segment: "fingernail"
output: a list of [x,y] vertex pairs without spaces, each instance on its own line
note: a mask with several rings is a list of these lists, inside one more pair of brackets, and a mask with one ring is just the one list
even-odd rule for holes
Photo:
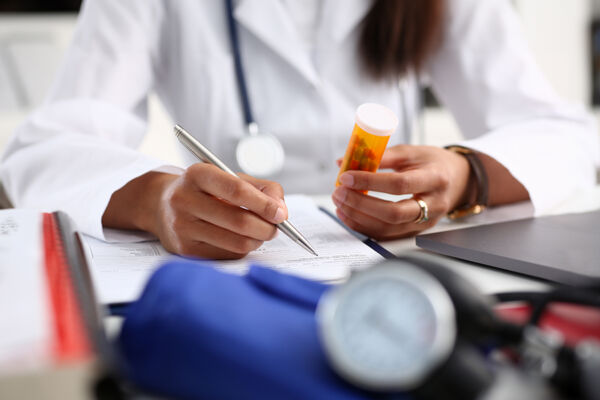
[[335,190],[333,194],[333,197],[341,203],[345,202],[345,200],[347,196],[347,189],[341,188],[339,188]]
[[346,174],[342,174],[340,177],[340,183],[346,186],[352,187],[354,184],[354,179],[352,175]]
[[284,221],[285,219],[285,211],[283,208],[279,207],[275,215],[274,220],[276,223],[280,223]]
[[285,208],[284,209],[286,208],[286,204],[284,200],[285,199],[280,199],[279,202],[281,206],[281,208]]

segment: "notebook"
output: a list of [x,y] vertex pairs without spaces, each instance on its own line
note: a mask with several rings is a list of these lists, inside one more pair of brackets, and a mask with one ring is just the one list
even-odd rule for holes
[[53,396],[57,398],[68,398],[79,391],[88,392],[97,379],[112,374],[116,364],[113,350],[104,334],[101,316],[95,298],[89,273],[80,242],[68,216],[62,212],[42,213],[31,210],[10,209],[0,211],[0,329],[3,333],[0,337],[0,398],[31,398]]
[[590,212],[559,215],[525,219],[416,236],[416,244],[421,248],[445,255],[563,284],[586,287],[600,287],[600,210]]

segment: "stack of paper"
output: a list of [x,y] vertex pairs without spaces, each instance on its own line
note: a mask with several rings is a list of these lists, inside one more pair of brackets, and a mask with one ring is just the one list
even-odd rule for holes
[[45,277],[42,228],[42,216],[39,212],[24,210],[2,210],[0,214],[0,316],[0,367],[0,372],[11,371],[28,368],[49,363],[51,358],[50,350],[53,337],[51,318],[51,310]]

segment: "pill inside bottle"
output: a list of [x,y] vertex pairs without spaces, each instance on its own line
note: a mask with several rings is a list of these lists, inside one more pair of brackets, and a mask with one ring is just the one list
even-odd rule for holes
[[[355,122],[351,137],[336,180],[336,186],[340,186],[339,176],[347,170],[357,170],[373,172],[377,171],[391,134],[394,132],[398,124],[398,120],[394,113],[387,107],[373,103],[366,103],[358,106],[355,116]],[[367,191],[362,191],[362,193],[367,193]]]

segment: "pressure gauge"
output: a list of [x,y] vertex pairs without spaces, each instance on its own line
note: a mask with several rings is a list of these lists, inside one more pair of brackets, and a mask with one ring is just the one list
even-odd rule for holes
[[433,370],[450,357],[456,341],[456,331],[455,312],[452,301],[444,288],[432,275],[401,259],[386,261],[379,265],[352,276],[348,282],[327,292],[319,303],[317,314],[321,338],[327,356],[337,373],[355,385],[371,390],[404,391],[415,388],[421,384]]

